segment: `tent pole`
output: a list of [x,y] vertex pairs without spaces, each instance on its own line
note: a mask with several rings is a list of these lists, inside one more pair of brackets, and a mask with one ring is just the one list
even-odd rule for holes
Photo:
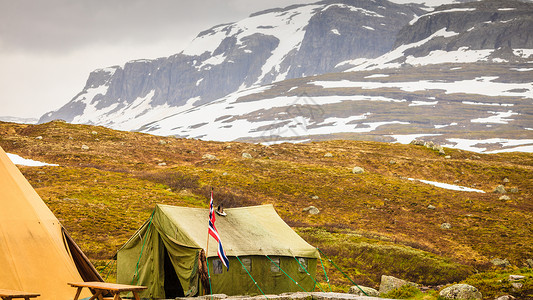
[[[205,254],[207,270],[209,285],[209,290],[211,297],[212,300],[213,298],[213,294],[211,280],[209,269],[208,255],[209,239],[210,234],[209,233],[209,225],[207,230],[208,234],[207,233],[206,251],[206,256]],[[211,186],[211,196],[212,198],[213,189]]]

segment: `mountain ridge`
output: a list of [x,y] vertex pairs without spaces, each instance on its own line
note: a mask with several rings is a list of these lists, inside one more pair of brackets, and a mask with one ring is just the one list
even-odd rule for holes
[[[93,104],[94,110],[104,110],[100,115],[105,120],[104,113],[125,107],[124,101],[130,104],[137,99],[146,97],[150,91],[155,90],[151,105],[155,107],[167,104],[171,107],[184,105],[188,101],[195,102],[199,105],[217,99],[241,88],[257,84],[267,84],[276,80],[316,73],[318,67],[322,73],[325,69],[332,69],[337,63],[355,55],[368,44],[375,48],[380,43],[393,44],[397,30],[414,16],[414,12],[421,13],[421,10],[402,6],[386,1],[379,2],[395,8],[388,20],[371,11],[344,3],[369,5],[370,1],[324,1],[313,4],[292,6],[269,13],[252,14],[257,19],[246,19],[227,25],[218,25],[200,33],[185,50],[172,56],[155,60],[143,60],[127,63],[122,67],[103,68],[91,74],[84,90],[63,107],[56,111],[42,116],[40,122],[44,122],[54,119],[63,119],[70,122],[87,123],[92,122],[81,115],[85,109]],[[332,32],[335,18],[340,14],[345,14],[342,19],[363,21],[378,18],[391,26],[381,25],[382,29],[366,34],[365,38],[375,42],[367,43],[359,38],[350,38],[350,34],[361,34],[359,30],[346,29],[342,39],[339,30]],[[319,36],[325,34],[322,39],[306,42],[305,35],[308,31],[302,29],[310,24],[316,24]],[[321,57],[322,63],[305,58],[310,55],[316,58],[325,48],[328,54]],[[333,40],[342,50],[335,53],[327,49]],[[291,50],[300,44],[303,50],[301,55]],[[380,53],[384,53],[391,46],[385,46]],[[97,84],[102,90],[93,90]],[[358,26],[346,22],[345,26]],[[98,119],[92,124],[102,124]],[[312,10],[318,10],[319,14],[313,14]],[[297,9],[307,8],[303,13]],[[323,27],[330,28],[322,33]],[[281,34],[287,38],[277,38]],[[305,67],[297,67],[305,63]],[[105,84],[109,87],[104,91]]]
[[[305,141],[342,136],[356,139],[397,141],[406,137],[429,136],[437,142],[469,149],[476,145],[493,144],[489,147],[477,146],[482,151],[511,151],[508,145],[517,144],[516,151],[533,151],[531,137],[533,86],[527,79],[533,68],[532,30],[520,30],[510,33],[508,28],[533,28],[533,3],[517,1],[502,2],[489,0],[440,6],[429,13],[384,1],[326,1],[251,14],[256,18],[214,27],[199,34],[189,48],[171,57],[151,61],[141,60],[116,68],[101,69],[92,73],[84,91],[57,112],[44,115],[39,122],[58,118],[77,123],[97,124],[125,130],[134,130],[164,135],[224,140],[231,139],[265,142]],[[359,35],[365,32],[378,41],[386,31],[374,35],[381,21],[395,15],[405,16],[388,22],[403,22],[406,27],[388,32],[391,51],[379,50],[371,43],[362,43]],[[376,55],[346,60],[346,56],[355,57],[345,49],[352,48],[361,53],[356,44],[363,44]],[[280,23],[288,22],[286,33],[297,33],[293,40],[276,32]],[[244,97],[258,99],[245,107],[240,99]],[[303,73],[300,67],[304,61],[313,67]],[[344,42],[338,45],[333,42],[339,35]],[[352,40],[346,35],[344,31],[353,31]],[[392,7],[402,8],[406,11],[386,10]],[[317,117],[313,110],[330,118]],[[502,43],[518,48],[498,47]],[[420,122],[421,114],[427,117]]]

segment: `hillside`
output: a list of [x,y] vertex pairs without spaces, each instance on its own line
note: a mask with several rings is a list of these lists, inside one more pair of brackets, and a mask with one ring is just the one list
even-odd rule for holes
[[[29,125],[0,122],[0,145],[6,152],[49,163],[60,164],[56,167],[20,167],[23,173],[91,260],[101,269],[117,250],[149,216],[156,203],[200,207],[207,207],[210,187],[215,189],[215,201],[230,207],[272,203],[283,219],[312,244],[320,248],[354,278],[359,285],[378,286],[381,274],[391,275],[434,286],[463,280],[477,272],[492,270],[492,259],[507,259],[513,268],[522,268],[533,255],[533,197],[533,154],[522,153],[481,154],[445,148],[446,156],[423,146],[339,140],[298,144],[265,145],[234,142],[211,142],[120,131],[85,125],[74,125],[58,121],[36,125]],[[335,289],[344,289],[350,284],[331,266],[327,266]],[[408,178],[451,184],[456,189],[445,189]],[[500,292],[496,286],[485,286],[483,294],[492,295]],[[312,205],[320,209],[320,214],[312,215],[302,210]],[[506,195],[492,192],[500,185],[505,186]],[[356,165],[365,169],[364,173],[356,174],[351,171]],[[479,192],[457,190],[457,186],[472,188]]]

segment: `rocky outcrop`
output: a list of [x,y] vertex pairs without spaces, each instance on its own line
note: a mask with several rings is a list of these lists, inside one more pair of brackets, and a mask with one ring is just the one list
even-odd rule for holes
[[492,0],[486,0],[460,4],[444,5],[431,12],[424,15],[414,22],[400,31],[395,46],[417,42],[426,39],[434,33],[442,29],[454,34],[453,36],[437,38],[409,51],[405,55],[424,56],[436,49],[447,51],[457,50],[463,46],[473,50],[486,49],[505,49],[533,48],[533,7],[530,3],[513,0],[506,1]]
[[466,284],[456,284],[442,290],[438,295],[444,299],[456,299],[467,300],[482,299],[482,294],[478,290],[478,289],[470,285]]

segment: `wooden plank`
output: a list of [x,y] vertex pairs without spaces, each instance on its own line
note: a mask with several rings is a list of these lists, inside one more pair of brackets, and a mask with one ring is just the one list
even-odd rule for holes
[[0,297],[3,299],[23,298],[27,299],[37,297],[41,295],[37,293],[32,293],[21,291],[16,290],[0,289]]
[[78,282],[74,283],[67,283],[70,285],[74,287],[86,287],[96,289],[100,289],[109,291],[113,292],[130,291],[140,291],[145,289],[148,287],[142,286],[129,285],[121,284],[110,283],[100,282]]

